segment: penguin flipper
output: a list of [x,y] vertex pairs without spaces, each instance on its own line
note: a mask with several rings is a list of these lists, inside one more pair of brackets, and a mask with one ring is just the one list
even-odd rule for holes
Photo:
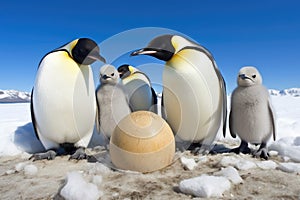
[[100,112],[99,107],[100,109],[99,105],[99,101],[97,95],[99,88],[97,88],[96,93],[95,97],[96,95],[96,120],[95,118],[96,124],[96,129],[98,133],[99,135],[100,133],[100,126],[101,128],[100,123]]
[[151,86],[151,90],[153,102],[152,104],[155,105],[157,104],[157,96],[155,91]]
[[219,73],[220,78],[221,76],[221,87],[223,90],[222,89],[223,103],[223,113],[222,111],[223,115],[223,134],[224,138],[226,136],[226,132],[227,118],[227,95],[226,84],[224,79],[220,72],[218,71]]
[[229,127],[230,133],[233,138],[236,138],[236,135],[233,130],[233,125],[232,112],[230,112],[229,115]]
[[273,131],[273,138],[275,142],[276,139],[276,124],[274,110],[271,103],[270,98],[268,100],[268,106],[269,112],[271,116],[271,119]]
[[31,94],[31,100],[30,104],[31,116],[33,126],[35,134],[38,140],[40,140],[39,136],[37,132],[36,122],[34,113],[33,102],[33,93],[34,89],[33,87]]
[[223,130],[223,134],[224,138],[226,135],[226,131],[227,115],[227,96],[226,85],[225,81],[218,68],[217,68],[215,63],[214,62],[215,70],[215,71],[219,80],[221,91],[222,89],[222,95],[221,93],[223,101],[222,102],[222,108],[223,110],[222,109]]

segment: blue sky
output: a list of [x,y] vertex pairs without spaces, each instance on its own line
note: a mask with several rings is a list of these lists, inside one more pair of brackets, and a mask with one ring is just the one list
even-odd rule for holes
[[[119,48],[116,42],[113,48],[106,48],[104,41],[117,34],[127,30],[144,27],[160,27],[174,30],[185,34],[204,46],[212,53],[227,83],[229,93],[236,87],[236,75],[241,67],[245,65],[254,65],[259,69],[264,79],[264,84],[269,88],[281,89],[295,87],[300,87],[299,75],[300,71],[300,16],[299,12],[300,2],[296,0],[245,0],[241,1],[235,0],[154,1],[114,1],[85,0],[61,1],[57,0],[47,1],[28,0],[24,1],[13,1],[2,1],[0,9],[0,42],[1,46],[0,55],[1,64],[0,73],[0,89],[14,89],[26,91],[30,91],[34,83],[36,72],[40,59],[48,52],[78,37],[90,37],[98,43],[104,56],[108,57]],[[146,71],[150,74],[150,78],[159,81],[162,67],[149,67]],[[138,46],[142,47],[146,45],[148,41],[144,41],[147,34],[141,36],[126,42],[136,43],[132,47]],[[121,62],[128,61],[123,56]],[[128,62],[138,62],[129,59]],[[115,61],[108,59],[110,63]],[[99,62],[95,68],[99,68]]]

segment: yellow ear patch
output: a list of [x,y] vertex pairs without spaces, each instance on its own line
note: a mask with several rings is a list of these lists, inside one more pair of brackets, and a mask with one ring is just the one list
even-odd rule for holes
[[133,74],[135,71],[134,67],[130,66],[128,66],[130,73],[131,74]]
[[175,36],[171,38],[171,43],[175,50],[175,53],[177,51],[178,47],[179,46],[177,41],[176,40],[176,36]]
[[70,43],[69,45],[71,46],[69,46],[70,50],[70,51],[74,48],[77,43],[79,39],[75,39],[77,40],[74,40],[71,42]]

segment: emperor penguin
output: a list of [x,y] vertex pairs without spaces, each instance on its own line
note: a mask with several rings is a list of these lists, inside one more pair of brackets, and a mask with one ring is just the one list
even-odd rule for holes
[[250,153],[251,151],[248,146],[248,143],[257,144],[261,144],[258,150],[253,152],[253,156],[268,159],[268,153],[266,145],[268,140],[270,139],[273,133],[273,139],[276,140],[275,114],[273,110],[268,91],[262,84],[262,77],[257,69],[251,66],[246,66],[241,68],[238,75],[237,80],[238,87],[233,92],[231,98],[231,108],[229,118],[229,126],[232,137],[236,137],[237,134],[241,138],[241,142],[240,146],[232,151],[236,153],[242,152],[243,153]]
[[126,116],[131,113],[130,107],[129,106],[128,99],[125,93],[122,83],[119,83],[119,74],[117,70],[114,66],[110,65],[103,65],[100,70],[100,86],[97,88],[96,93],[98,111],[97,114],[96,125],[98,133],[101,133],[109,139],[111,136],[116,126],[119,122],[122,119]]
[[148,76],[147,75],[131,65],[125,64],[118,67],[118,71],[126,92],[129,98],[129,101],[130,107],[133,112],[135,111],[144,110],[149,111],[149,110],[154,112],[157,113],[157,96],[155,91],[152,87],[151,82]]
[[61,148],[60,147],[64,148],[66,152],[73,153],[69,159],[82,159],[86,157],[84,150],[87,146],[91,138],[95,122],[96,110],[96,106],[95,89],[92,71],[90,65],[97,60],[104,62],[106,61],[100,54],[99,46],[93,40],[86,38],[80,38],[72,41],[61,47],[50,52],[43,57],[39,64],[34,87],[32,91],[31,106],[31,115],[34,128],[37,136],[47,151],[48,152],[35,154],[31,157],[35,160],[46,159],[54,159]]
[[163,87],[162,106],[164,107],[166,114],[165,118],[171,127],[175,135],[177,141],[184,144],[184,149],[193,143],[197,145],[202,144],[202,148],[197,147],[195,153],[205,152],[209,151],[218,132],[223,130],[223,135],[226,131],[226,89],[224,80],[219,70],[213,57],[209,51],[200,45],[184,37],[177,35],[163,35],[157,37],[150,41],[147,47],[133,52],[131,56],[142,55],[149,55],[161,60],[166,61],[163,73]]

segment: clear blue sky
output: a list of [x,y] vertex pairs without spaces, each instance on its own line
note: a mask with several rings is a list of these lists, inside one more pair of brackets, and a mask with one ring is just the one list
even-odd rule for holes
[[[155,1],[116,1],[84,0],[62,1],[58,0],[44,1],[33,0],[21,1],[2,1],[0,8],[0,58],[1,62],[0,73],[0,89],[14,89],[26,91],[30,91],[34,83],[36,72],[40,59],[48,52],[75,38],[82,37],[89,37],[99,43],[104,56],[108,56],[115,49],[106,49],[101,43],[114,35],[127,30],[143,27],[161,27],[175,30],[189,36],[211,51],[227,83],[229,93],[236,86],[236,74],[243,65],[256,65],[263,75],[265,85],[269,88],[281,89],[293,87],[300,87],[300,16],[299,12],[300,4],[298,0],[218,0],[171,1],[167,0]],[[151,69],[151,76],[161,76],[160,70]],[[138,45],[144,46],[149,41],[140,41],[137,36]]]

